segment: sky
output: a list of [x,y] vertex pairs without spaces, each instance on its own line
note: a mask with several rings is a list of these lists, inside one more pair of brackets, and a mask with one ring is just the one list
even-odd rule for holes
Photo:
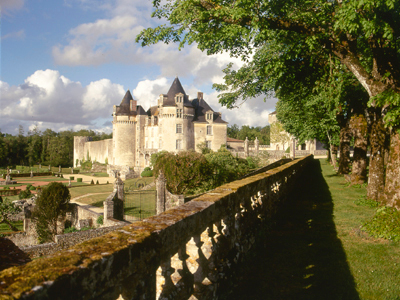
[[21,124],[26,134],[35,128],[42,131],[49,128],[55,131],[88,129],[108,133],[112,131],[111,117],[113,105],[119,105],[128,88],[141,106],[146,110],[156,103],[159,94],[166,93],[177,75],[190,99],[196,98],[198,91],[202,91],[205,99],[214,110],[222,113],[222,118],[230,124],[266,127],[269,113],[275,110],[276,99],[271,98],[264,100],[264,96],[248,100],[237,108],[229,110],[218,103],[218,93],[212,89],[213,83],[223,83],[222,69],[231,61],[237,69],[244,63],[226,53],[209,56],[197,49],[195,45],[185,46],[180,52],[176,44],[159,44],[143,47],[134,40],[143,28],[159,26],[162,21],[151,18],[152,1],[148,0],[0,0],[1,13],[0,82],[0,131],[4,133],[17,134]]

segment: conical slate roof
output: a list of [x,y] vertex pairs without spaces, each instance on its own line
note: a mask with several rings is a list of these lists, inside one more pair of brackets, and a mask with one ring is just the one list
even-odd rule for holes
[[191,103],[189,102],[188,97],[182,86],[178,77],[176,77],[173,82],[167,94],[167,98],[163,103],[164,106],[176,106],[175,99],[176,94],[181,93],[184,95],[184,106],[188,106],[192,107]]
[[120,104],[120,106],[117,106],[117,114],[121,115],[125,115],[130,114],[130,100],[133,100],[133,98],[129,90],[128,90],[125,95]]
[[123,104],[130,105],[130,100],[133,100],[133,98],[130,92],[130,90],[127,90],[126,94],[125,95],[120,104],[120,106],[125,105]]
[[167,94],[169,100],[170,99],[174,99],[175,95],[179,93],[186,95],[186,94],[182,86],[178,77],[176,77],[173,82]]

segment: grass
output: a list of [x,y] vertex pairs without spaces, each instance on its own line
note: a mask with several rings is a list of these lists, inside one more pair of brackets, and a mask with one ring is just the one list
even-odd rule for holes
[[[6,223],[1,223],[0,226],[0,234],[11,233],[13,232]],[[16,222],[11,222],[18,230],[23,231],[23,221],[18,221]]]
[[[135,193],[131,193],[125,194],[125,199],[124,214],[132,217],[141,219],[149,217],[155,214],[156,206],[156,202],[155,195],[154,191],[144,191],[146,192]],[[128,221],[131,218],[127,217]]]
[[317,161],[302,175],[296,187],[282,207],[276,219],[276,225],[262,239],[262,245],[257,252],[255,258],[248,265],[248,269],[230,299],[372,299],[400,299],[400,248],[399,243],[372,237],[360,230],[360,226],[374,216],[377,208],[369,205],[356,205],[356,200],[365,197],[366,187],[348,187],[343,177],[335,173],[332,167],[323,160]]
[[[84,195],[94,193],[111,193],[113,190],[113,184],[101,185],[93,185],[87,186],[87,182],[86,184],[85,182],[86,186],[78,187],[73,188],[69,190],[72,198],[78,197]],[[81,199],[77,200],[80,201]]]
[[[155,178],[153,177],[142,177],[144,178],[139,178],[127,179],[124,183],[124,188],[127,189],[135,190],[139,189],[139,185],[143,185],[141,184],[147,185],[155,181]],[[153,190],[156,188],[154,187],[150,188]]]
[[[96,172],[98,173],[93,173],[92,172],[93,176],[98,177],[109,177],[108,173],[106,172]],[[112,179],[111,176],[110,178]]]
[[103,203],[110,194],[110,192],[105,192],[107,193],[103,193],[97,194],[97,193],[93,195],[88,195],[82,198],[79,198],[77,201],[81,203],[88,204],[97,207],[103,207]]

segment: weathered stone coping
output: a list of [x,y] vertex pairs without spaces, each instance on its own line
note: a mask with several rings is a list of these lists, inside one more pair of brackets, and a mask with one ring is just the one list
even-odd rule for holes
[[[127,299],[154,299],[156,294],[155,276],[157,268],[161,266],[166,280],[163,293],[169,293],[168,299],[176,299],[176,293],[186,291],[193,294],[193,280],[196,285],[196,276],[200,276],[199,287],[206,276],[216,283],[216,290],[219,281],[230,278],[231,265],[239,259],[243,253],[251,249],[253,225],[260,221],[260,214],[273,212],[274,204],[282,199],[302,169],[314,157],[310,156],[293,161],[263,173],[224,185],[187,203],[158,215],[122,228],[102,236],[89,240],[46,258],[39,258],[23,266],[8,269],[0,272],[0,299],[116,299],[121,294]],[[183,265],[182,276],[185,280],[171,290],[171,266],[170,259],[177,252],[184,262],[186,258],[186,243],[193,237],[198,247],[202,245],[199,235],[208,228],[215,256],[211,256],[204,266],[204,256],[198,261],[208,273],[203,275],[197,272],[193,276]],[[218,259],[235,250],[234,260]],[[215,239],[216,232],[212,232],[213,223],[218,228],[220,239]],[[218,273],[213,277],[212,272]],[[217,253],[217,250],[226,252]],[[224,223],[226,228],[222,229]]]

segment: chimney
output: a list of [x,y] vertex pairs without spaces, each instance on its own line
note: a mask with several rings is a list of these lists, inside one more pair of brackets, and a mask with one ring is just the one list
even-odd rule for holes
[[203,100],[203,92],[198,92],[197,95],[198,100]]

